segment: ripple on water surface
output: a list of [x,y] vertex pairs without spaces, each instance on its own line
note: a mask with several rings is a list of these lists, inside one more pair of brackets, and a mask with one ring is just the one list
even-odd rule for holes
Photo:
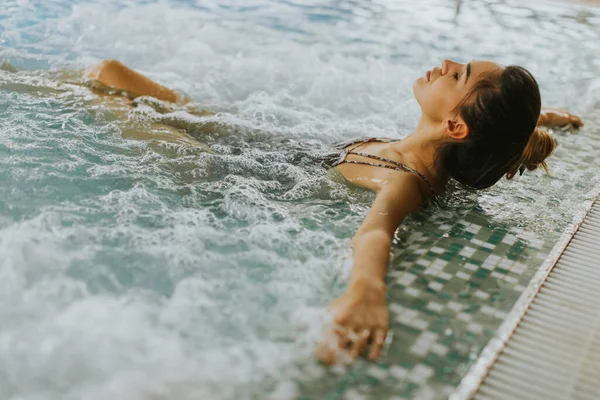
[[[210,2],[81,2],[60,0],[38,4],[9,0],[1,10],[0,58],[7,62],[0,68],[0,354],[0,399],[127,399],[362,398],[443,398],[458,382],[503,319],[578,208],[598,185],[598,135],[600,21],[597,10],[551,3],[467,2],[457,15],[454,1],[394,2],[231,2],[226,6]],[[323,149],[335,141],[364,135],[402,137],[409,133],[419,114],[410,92],[412,80],[445,58],[468,59],[482,58],[529,67],[539,81],[546,106],[565,106],[583,117],[587,126],[575,136],[555,131],[561,146],[550,160],[551,177],[533,172],[479,194],[456,191],[409,219],[399,230],[388,279],[392,330],[386,352],[378,365],[358,362],[345,371],[324,369],[311,358],[312,343],[322,324],[324,306],[345,287],[350,259],[350,238],[367,210],[372,195],[345,186],[335,177],[301,161],[309,145]],[[77,71],[102,58],[118,58],[163,83],[181,89],[203,103],[179,110],[156,110],[141,103],[131,111],[124,100],[103,100],[77,83]],[[233,130],[202,128],[197,141],[171,131],[154,132],[153,119],[195,129],[205,122],[192,107],[221,111],[210,122]]]

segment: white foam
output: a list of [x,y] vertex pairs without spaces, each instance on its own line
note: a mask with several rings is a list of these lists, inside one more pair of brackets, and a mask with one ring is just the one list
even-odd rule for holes
[[[122,123],[105,123],[115,114],[82,86],[59,84],[56,73],[24,72],[16,74],[0,70],[0,111],[2,118],[0,141],[0,316],[0,398],[27,400],[56,399],[244,399],[271,393],[271,398],[294,398],[301,390],[294,379],[334,382],[312,359],[311,351],[328,319],[325,306],[349,278],[350,238],[367,210],[369,197],[298,166],[234,138],[240,155],[223,143],[223,154],[209,153],[199,146],[122,137]],[[547,105],[563,105],[582,113],[587,126],[577,138],[558,133],[561,146],[550,163],[553,179],[530,173],[477,197],[464,193],[450,202],[458,211],[439,210],[435,216],[448,221],[477,203],[492,222],[528,228],[514,234],[518,240],[534,241],[571,219],[569,213],[597,177],[597,85],[597,42],[591,28],[550,9],[553,22],[522,10],[517,16],[501,5],[493,18],[486,2],[470,2],[454,23],[450,2],[394,2],[384,1],[321,8],[321,2],[232,1],[227,8],[213,0],[184,3],[101,1],[76,2],[51,0],[40,3],[7,0],[3,3],[0,57],[25,68],[78,69],[104,58],[117,58],[169,86],[184,90],[198,101],[219,104],[216,122],[276,133],[277,137],[321,143],[364,135],[400,137],[409,132],[419,115],[410,90],[413,79],[445,58],[490,58],[507,63],[525,63],[539,79]],[[131,123],[147,124],[159,115],[150,106],[130,113]],[[192,123],[205,121],[176,109],[170,116]],[[326,22],[315,20],[301,7],[315,7],[313,15],[330,17]],[[408,222],[408,231],[433,229]],[[394,375],[399,383],[410,371]],[[583,40],[566,40],[566,32]],[[561,191],[575,181],[569,193]]]

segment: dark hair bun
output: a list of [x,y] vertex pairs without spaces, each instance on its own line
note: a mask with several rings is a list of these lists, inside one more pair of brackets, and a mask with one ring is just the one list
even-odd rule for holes
[[523,152],[519,161],[507,173],[507,179],[511,179],[516,173],[525,169],[532,171],[536,169],[540,166],[548,173],[547,165],[545,159],[553,153],[557,145],[556,140],[548,133],[544,130],[536,128],[530,138]]

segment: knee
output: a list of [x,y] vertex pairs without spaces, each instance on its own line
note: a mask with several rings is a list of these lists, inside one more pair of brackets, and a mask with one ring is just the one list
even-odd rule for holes
[[124,66],[124,64],[117,60],[113,59],[108,59],[100,62],[99,66],[100,65],[102,69],[113,70],[118,69],[122,69]]
[[95,79],[101,81],[103,77],[110,76],[114,75],[117,71],[121,71],[125,66],[120,61],[113,59],[108,59],[102,61],[99,63],[87,68],[85,71],[85,76],[88,78]]

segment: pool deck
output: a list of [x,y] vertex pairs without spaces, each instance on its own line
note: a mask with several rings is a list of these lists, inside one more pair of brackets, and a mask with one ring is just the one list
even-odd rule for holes
[[587,213],[575,217],[573,225],[564,235],[514,307],[495,337],[482,352],[477,362],[463,379],[457,390],[449,399],[454,400],[547,399],[597,399],[600,394],[600,383],[596,378],[596,371],[600,364],[598,353],[600,346],[600,314],[598,308],[600,297],[595,289],[600,281],[600,275],[596,267],[596,258],[600,253],[600,195],[586,206]]

